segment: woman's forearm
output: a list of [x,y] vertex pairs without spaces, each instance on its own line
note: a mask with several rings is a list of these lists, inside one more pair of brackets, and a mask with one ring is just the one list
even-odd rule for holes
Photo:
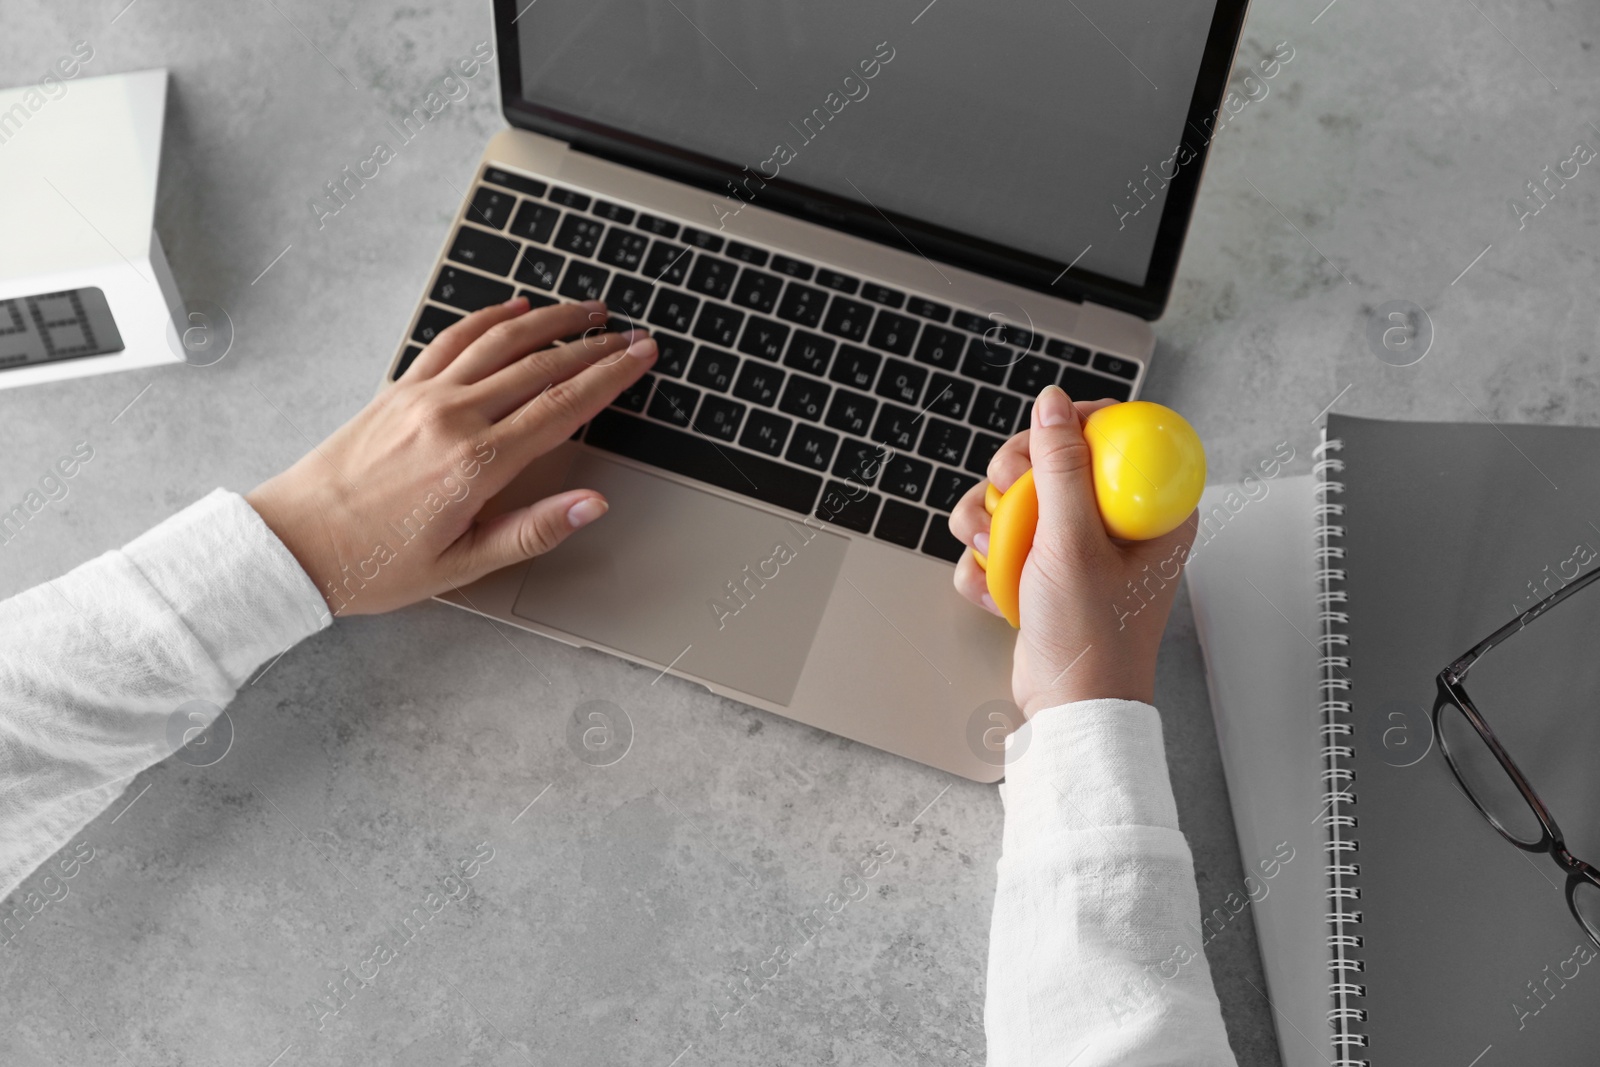
[[990,943],[986,1015],[990,1067],[1050,1064],[1079,1067],[1232,1066],[1234,1062],[1198,934],[1200,916],[1191,853],[1179,830],[1156,711],[1148,705],[1124,700],[1089,700],[1041,711],[1010,740],[1004,796],[1006,819]]
[[290,553],[239,495],[218,490],[119,549],[0,603],[0,899],[117,798],[134,775],[180,748],[188,731],[206,726],[258,665],[331,621],[323,599]]

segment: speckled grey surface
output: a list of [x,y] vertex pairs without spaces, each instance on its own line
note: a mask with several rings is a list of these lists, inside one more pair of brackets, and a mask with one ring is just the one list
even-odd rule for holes
[[[172,760],[139,776],[120,804],[83,832],[95,855],[0,960],[0,1061],[9,1064],[502,1064],[967,1063],[983,1060],[982,974],[1001,813],[996,793],[710,696],[690,685],[428,604],[386,618],[349,620],[290,652],[229,708],[237,739],[226,760],[204,769]],[[1287,439],[1306,463],[1322,408],[1401,417],[1600,423],[1595,263],[1600,246],[1600,175],[1587,165],[1520,229],[1507,202],[1583,141],[1600,148],[1595,6],[1440,0],[1402,5],[1260,0],[1246,29],[1241,67],[1289,41],[1295,56],[1218,139],[1146,394],[1184,410],[1208,442],[1214,481],[1236,478]],[[226,307],[238,336],[225,361],[0,393],[0,500],[18,499],[56,457],[87,438],[97,453],[63,500],[0,551],[0,594],[16,592],[128,539],[219,484],[244,491],[294,459],[371,395],[484,142],[502,123],[487,74],[319,232],[306,202],[489,32],[486,4],[473,0],[412,6],[100,0],[33,5],[7,0],[0,12],[0,81],[31,82],[79,39],[95,46],[89,74],[167,65],[173,73],[157,223],[186,296]],[[1242,883],[1190,611],[1180,597],[1156,685],[1175,787],[1207,908]],[[1242,915],[1207,950],[1240,1063],[1278,1060],[1251,925]],[[1395,299],[1422,305],[1436,334],[1427,358],[1406,369],[1380,363],[1364,337],[1373,309]],[[371,944],[435,892],[438,914],[319,1030],[306,1003],[351,969],[370,975]],[[565,744],[568,717],[590,699],[625,708],[634,731],[628,755],[605,768],[580,763]],[[809,946],[796,926],[878,845],[895,857]],[[736,1017],[729,991],[783,946],[794,958]],[[470,882],[441,882],[486,841],[494,856]]]

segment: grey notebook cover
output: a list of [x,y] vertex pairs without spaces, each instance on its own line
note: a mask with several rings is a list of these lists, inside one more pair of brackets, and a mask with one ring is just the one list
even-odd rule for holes
[[[1347,634],[1348,665],[1334,672],[1348,681],[1349,754],[1331,758],[1333,769],[1350,771],[1354,825],[1334,830],[1360,846],[1343,856],[1357,868],[1341,883],[1360,895],[1329,900],[1329,912],[1359,913],[1360,921],[1329,930],[1359,938],[1342,952],[1361,967],[1341,979],[1365,993],[1345,1001],[1356,1012],[1344,1027],[1362,1042],[1343,1049],[1344,1062],[1445,1067],[1584,1064],[1600,1061],[1600,955],[1567,910],[1564,875],[1547,856],[1522,852],[1499,837],[1459,791],[1433,738],[1429,720],[1437,673],[1450,661],[1576,574],[1600,564],[1600,431],[1580,428],[1386,422],[1333,415],[1328,419],[1328,502],[1326,546],[1344,549],[1328,585],[1331,632]],[[1466,689],[1549,807],[1576,857],[1600,862],[1600,589],[1591,589],[1559,606],[1486,656],[1469,674]]]
[[1204,521],[1185,573],[1206,666],[1207,684],[1245,875],[1202,896],[1202,944],[1231,935],[1230,916],[1248,900],[1261,953],[1269,999],[1284,1067],[1326,1067],[1334,1056],[1328,1019],[1329,997],[1322,786],[1318,773],[1323,750],[1317,720],[1318,621],[1314,596],[1315,492],[1311,474],[1253,477],[1242,484],[1208,486],[1199,505]]

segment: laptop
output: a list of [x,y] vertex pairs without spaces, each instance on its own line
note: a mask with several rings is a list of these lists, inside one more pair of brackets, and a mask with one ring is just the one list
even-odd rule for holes
[[948,514],[1007,436],[1028,425],[1032,397],[1053,382],[1077,399],[1137,397],[1155,346],[1151,324],[1166,304],[1244,16],[1245,0],[1179,4],[1093,0],[976,5],[967,0],[861,5],[846,0],[750,5],[728,0],[496,0],[494,14],[505,128],[491,139],[384,380],[395,380],[434,335],[472,310],[522,294],[534,305],[603,298],[616,328],[648,327],[662,353],[651,372],[562,446],[530,467],[489,506],[504,511],[565,488],[594,487],[609,498],[609,516],[541,558],[500,571],[441,599],[496,620],[683,678],[730,698],[978,782],[1003,776],[1002,737],[1019,718],[1009,693],[1014,630],[954,593],[951,572],[963,549],[947,530]]

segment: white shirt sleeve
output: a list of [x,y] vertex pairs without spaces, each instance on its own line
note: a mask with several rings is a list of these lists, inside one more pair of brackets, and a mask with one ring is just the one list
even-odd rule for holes
[[0,602],[0,900],[118,797],[134,775],[182,747],[185,730],[208,724],[258,665],[332,622],[324,600],[288,550],[240,495],[219,489],[126,545],[83,564],[68,574]]
[[1041,711],[1008,741],[1004,832],[990,942],[985,1016],[989,1067],[1048,1065],[1081,1067],[1234,1066],[1201,942],[1199,905],[1191,854],[1178,826],[1157,712],[1147,704],[1121,700],[1090,700]]

